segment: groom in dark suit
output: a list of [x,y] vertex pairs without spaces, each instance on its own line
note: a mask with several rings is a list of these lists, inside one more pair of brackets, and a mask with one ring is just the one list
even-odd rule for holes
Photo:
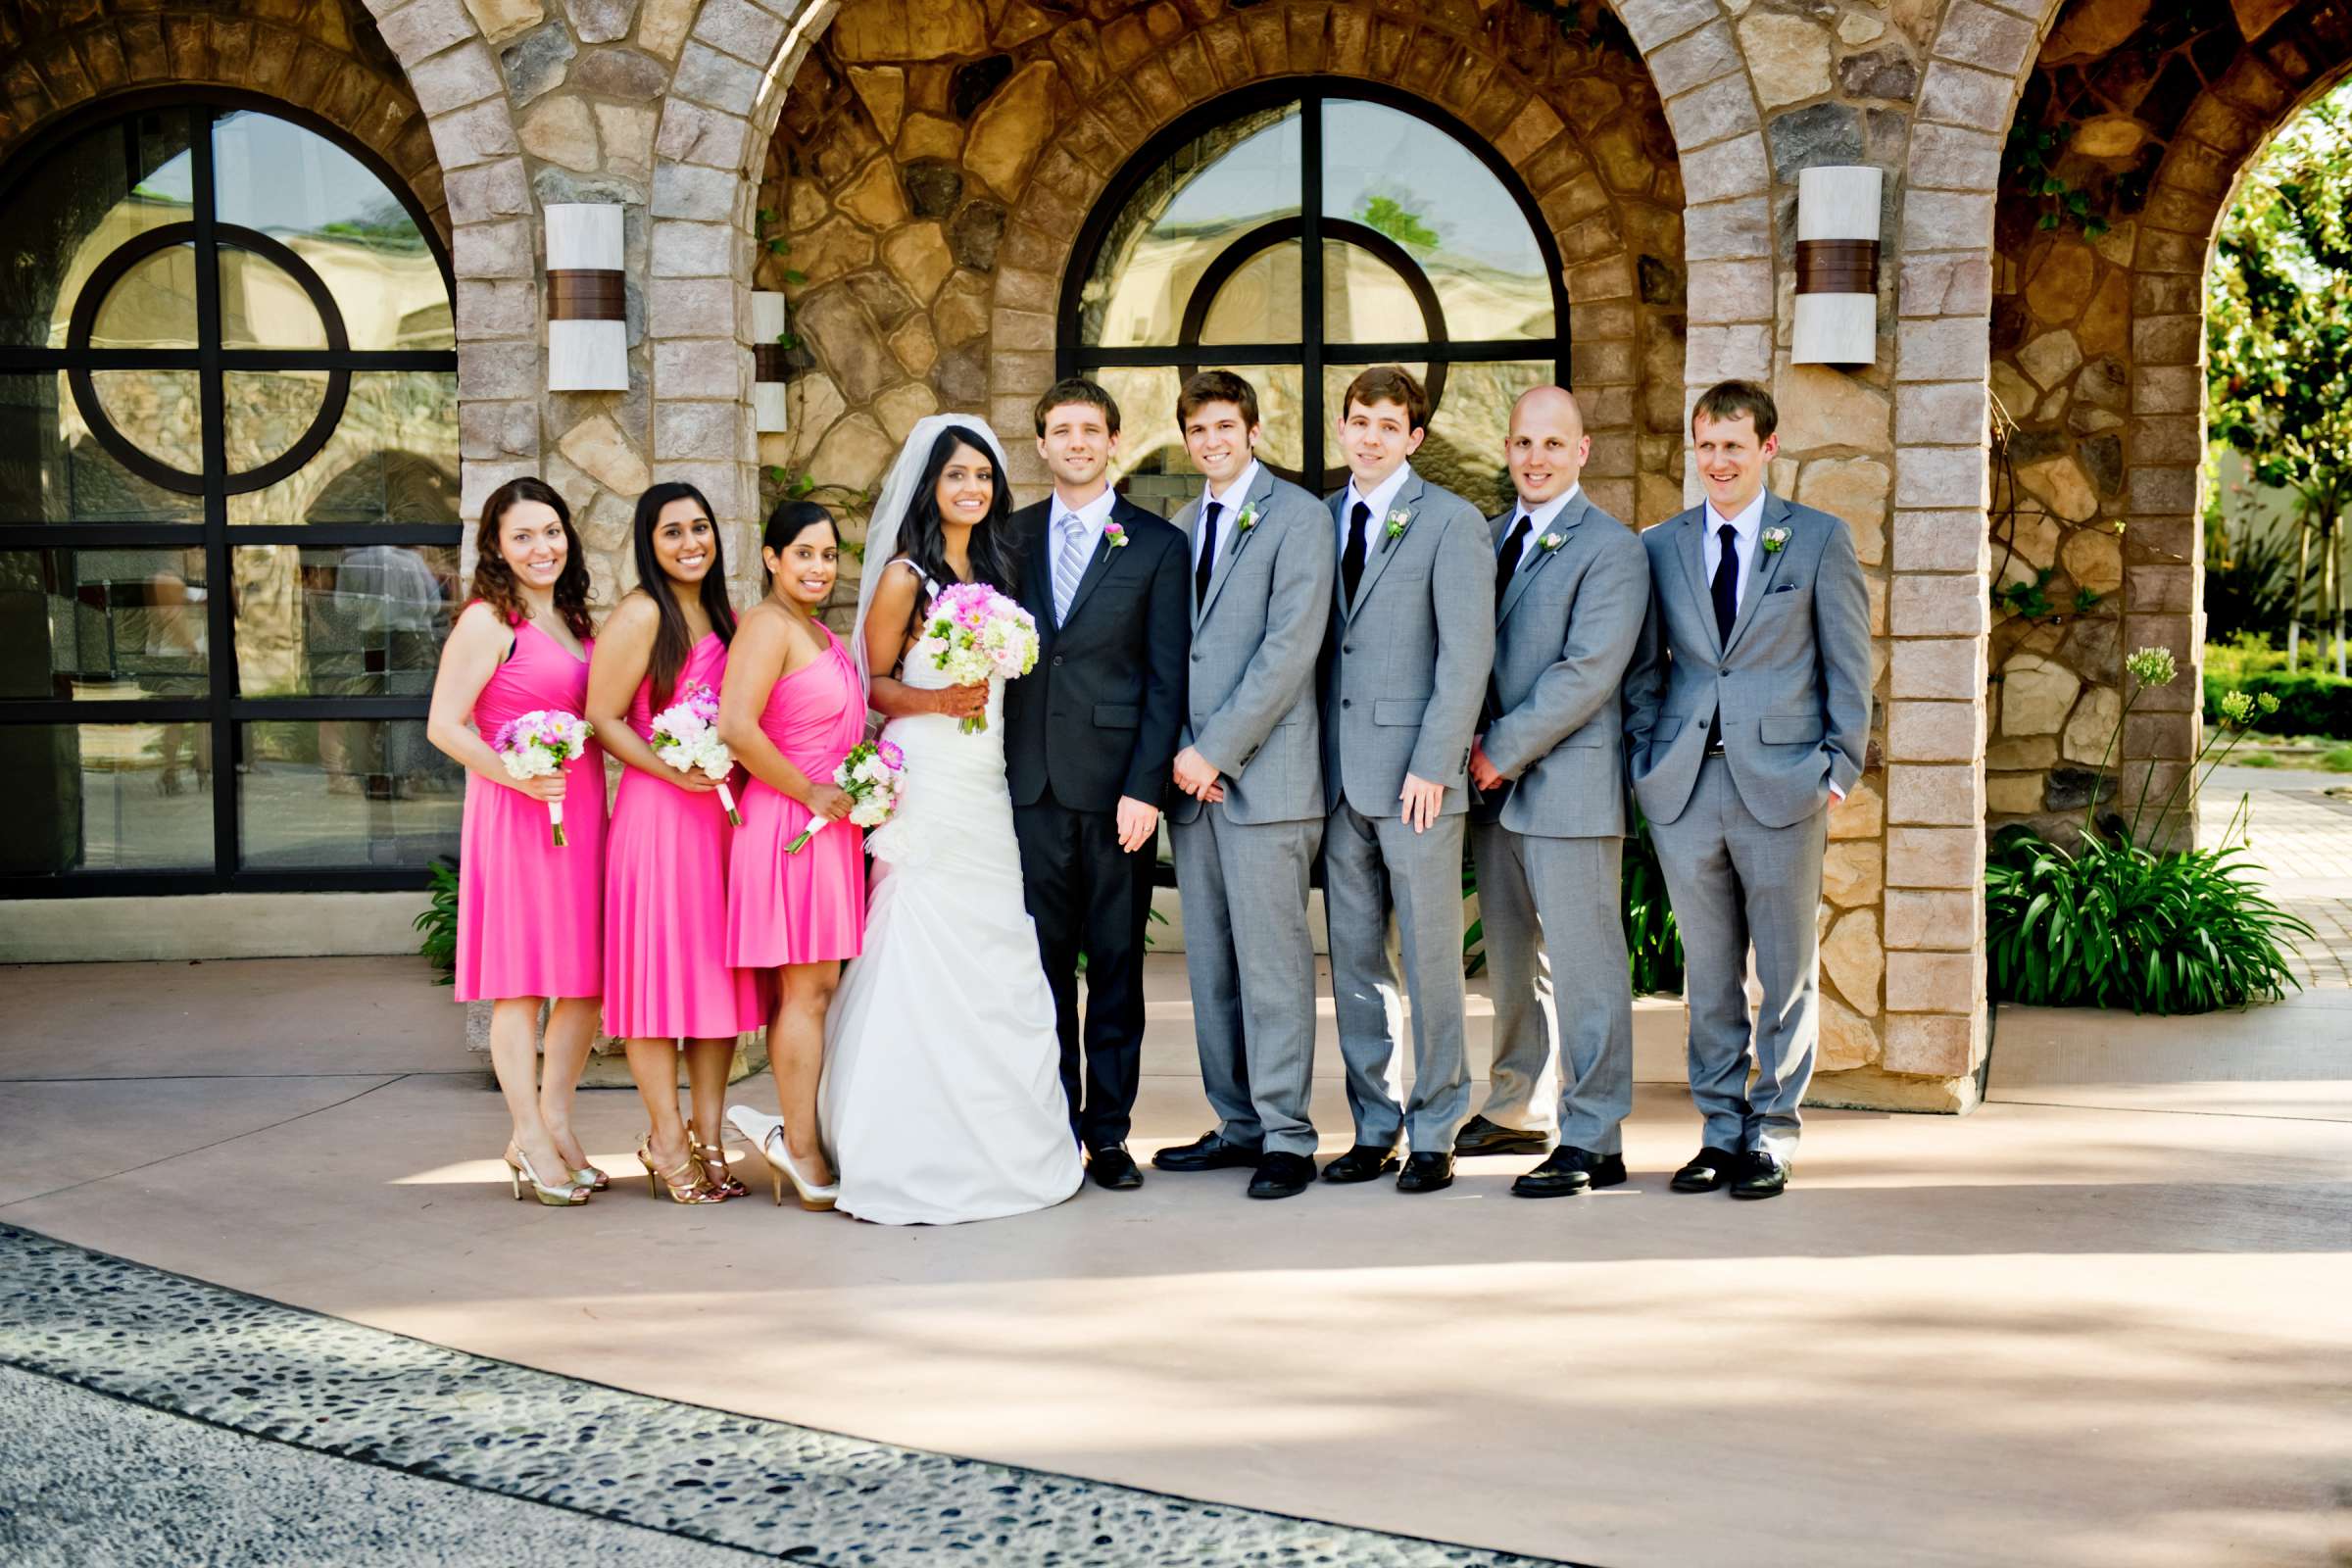
[[[1020,556],[1020,600],[1035,617],[1042,642],[1038,666],[1005,688],[1006,762],[1027,903],[1056,1011],[1061,1076],[1074,1131],[1098,1185],[1115,1190],[1140,1187],[1143,1176],[1124,1148],[1139,1083],[1145,1009],[1143,971],[1160,801],[1179,741],[1190,632],[1186,539],[1179,530],[1111,491],[1107,470],[1119,437],[1119,411],[1102,386],[1072,377],[1053,386],[1035,405],[1039,450],[1054,480],[1051,496],[1010,515],[1010,532]],[[1089,1002],[1081,1021],[1076,977],[1083,953]]]

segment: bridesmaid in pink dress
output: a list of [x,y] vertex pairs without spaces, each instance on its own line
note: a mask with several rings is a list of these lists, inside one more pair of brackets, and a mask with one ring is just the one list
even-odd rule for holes
[[[776,1119],[738,1105],[728,1115],[769,1164],[777,1202],[788,1178],[807,1209],[832,1208],[836,1188],[819,1142],[816,1106],[825,1019],[845,959],[858,956],[862,944],[865,899],[861,830],[844,821],[853,803],[832,781],[839,764],[864,733],[866,710],[861,683],[844,644],[815,616],[838,577],[839,533],[829,514],[813,503],[792,501],[771,514],[762,537],[768,595],[743,617],[722,692],[721,733],[752,776],[741,807],[745,820],[733,843],[726,937],[728,962],[775,972],[775,1003],[768,1026],[769,1053],[782,1115]],[[786,847],[819,816],[830,823],[798,852]]]
[[[506,1155],[517,1198],[526,1180],[542,1203],[567,1207],[607,1184],[570,1132],[572,1097],[593,1042],[602,988],[605,784],[602,751],[594,744],[554,775],[518,781],[510,776],[492,743],[507,721],[537,709],[582,714],[593,637],[587,603],[590,573],[562,497],[541,479],[525,477],[497,488],[483,505],[471,595],[441,655],[428,719],[429,740],[468,770],[461,850],[456,1001],[493,1000],[490,1054],[514,1125]],[[566,845],[554,844],[547,805],[561,801]],[[552,1001],[541,1070],[536,1022],[544,1001]]]
[[[735,630],[721,541],[706,498],[691,484],[653,485],[637,502],[633,532],[637,588],[621,599],[598,640],[589,680],[587,713],[605,747],[624,764],[608,840],[604,930],[605,1025],[620,1041],[652,1126],[639,1158],[677,1203],[713,1202],[746,1192],[729,1171],[720,1129],[736,1036],[765,1023],[757,974],[729,966],[725,953],[729,826],[717,780],[668,761],[649,744],[655,717],[699,687],[716,699]],[[677,1090],[678,1041],[684,1041],[692,1123],[680,1118]]]

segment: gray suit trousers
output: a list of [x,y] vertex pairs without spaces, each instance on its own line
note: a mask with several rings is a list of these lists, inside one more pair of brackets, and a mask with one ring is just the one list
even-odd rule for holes
[[1196,1041],[1207,1099],[1220,1119],[1219,1135],[1231,1143],[1311,1157],[1318,1144],[1309,1114],[1316,1016],[1314,956],[1306,918],[1310,873],[1323,824],[1315,819],[1253,824],[1233,823],[1222,805],[1211,805],[1190,822],[1171,821],[1170,834],[1184,908],[1187,969],[1194,1009]]
[[[1325,823],[1323,860],[1335,1005],[1357,1144],[1392,1148],[1402,1131],[1415,1152],[1447,1152],[1468,1107],[1469,1078],[1464,1042],[1461,868],[1465,815],[1456,812],[1418,835],[1395,813],[1368,819],[1344,799]],[[1396,910],[1412,1010],[1414,1084],[1409,1103],[1401,1103],[1398,979],[1385,941],[1391,908]]]
[[[1631,1110],[1633,1056],[1632,998],[1620,905],[1622,838],[1527,836],[1491,822],[1473,827],[1482,924],[1494,1008],[1494,1053],[1484,1115],[1502,1126],[1541,1129],[1549,1118],[1534,1100],[1548,1061],[1555,1017],[1561,1041],[1558,1142],[1597,1153],[1622,1152],[1621,1124]],[[1566,1005],[1554,1008],[1555,976]]]
[[[1818,1038],[1818,919],[1827,820],[1826,807],[1786,827],[1767,827],[1746,809],[1725,759],[1711,756],[1701,762],[1689,807],[1674,820],[1650,826],[1686,952],[1689,1074],[1692,1098],[1704,1120],[1704,1144],[1731,1151],[1761,1150],[1792,1161],[1799,1135],[1799,1106],[1815,1067]],[[1764,999],[1753,1029],[1754,1085],[1750,1088],[1750,1019],[1745,987],[1745,960],[1751,943]]]

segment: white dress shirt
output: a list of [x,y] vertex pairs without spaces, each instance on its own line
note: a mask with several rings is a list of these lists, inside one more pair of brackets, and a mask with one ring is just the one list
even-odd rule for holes
[[1515,508],[1512,518],[1505,526],[1496,545],[1496,556],[1501,554],[1522,516],[1532,519],[1517,568],[1524,569],[1540,553],[1539,542],[1564,510],[1581,493],[1581,483],[1572,483],[1569,489],[1561,495],[1539,505],[1531,514],[1522,500]]
[[1728,518],[1721,515],[1710,501],[1703,503],[1702,562],[1704,581],[1700,585],[1703,590],[1710,590],[1721,560],[1720,530],[1727,521],[1734,527],[1737,542],[1738,569],[1735,587],[1735,612],[1743,603],[1746,590],[1752,578],[1760,544],[1761,520],[1768,492],[1760,487],[1757,495],[1738,515]]
[[[1220,509],[1214,524],[1216,552],[1213,561],[1222,561],[1233,535],[1235,521],[1256,478],[1258,464],[1253,457],[1229,487],[1220,493],[1204,483],[1201,512],[1198,514],[1204,522],[1207,516],[1206,505],[1212,503]],[[1192,561],[1197,567],[1212,532],[1208,526],[1196,527]]]
[[1370,506],[1371,514],[1366,526],[1366,558],[1380,549],[1385,537],[1387,516],[1396,496],[1413,472],[1408,462],[1400,466],[1368,496],[1361,495],[1352,474],[1347,486],[1338,520],[1338,548],[1344,556],[1348,543],[1353,510],[1359,500]]

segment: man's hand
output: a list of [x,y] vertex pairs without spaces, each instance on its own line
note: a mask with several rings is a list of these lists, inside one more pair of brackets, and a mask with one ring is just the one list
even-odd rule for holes
[[1834,809],[1844,802],[1847,794],[1833,781],[1828,783],[1830,795],[1829,808]]
[[1439,818],[1445,792],[1444,784],[1426,781],[1407,773],[1399,798],[1402,805],[1402,821],[1417,833],[1424,832]]
[[1492,792],[1507,782],[1483,752],[1483,735],[1474,740],[1469,765],[1470,776],[1480,790]]
[[1205,802],[1212,800],[1208,792],[1217,785],[1218,770],[1194,748],[1186,747],[1173,760],[1173,776],[1177,787],[1189,795]]
[[1136,853],[1152,841],[1156,829],[1159,813],[1156,807],[1122,795],[1116,806],[1116,828],[1121,851],[1130,854]]

